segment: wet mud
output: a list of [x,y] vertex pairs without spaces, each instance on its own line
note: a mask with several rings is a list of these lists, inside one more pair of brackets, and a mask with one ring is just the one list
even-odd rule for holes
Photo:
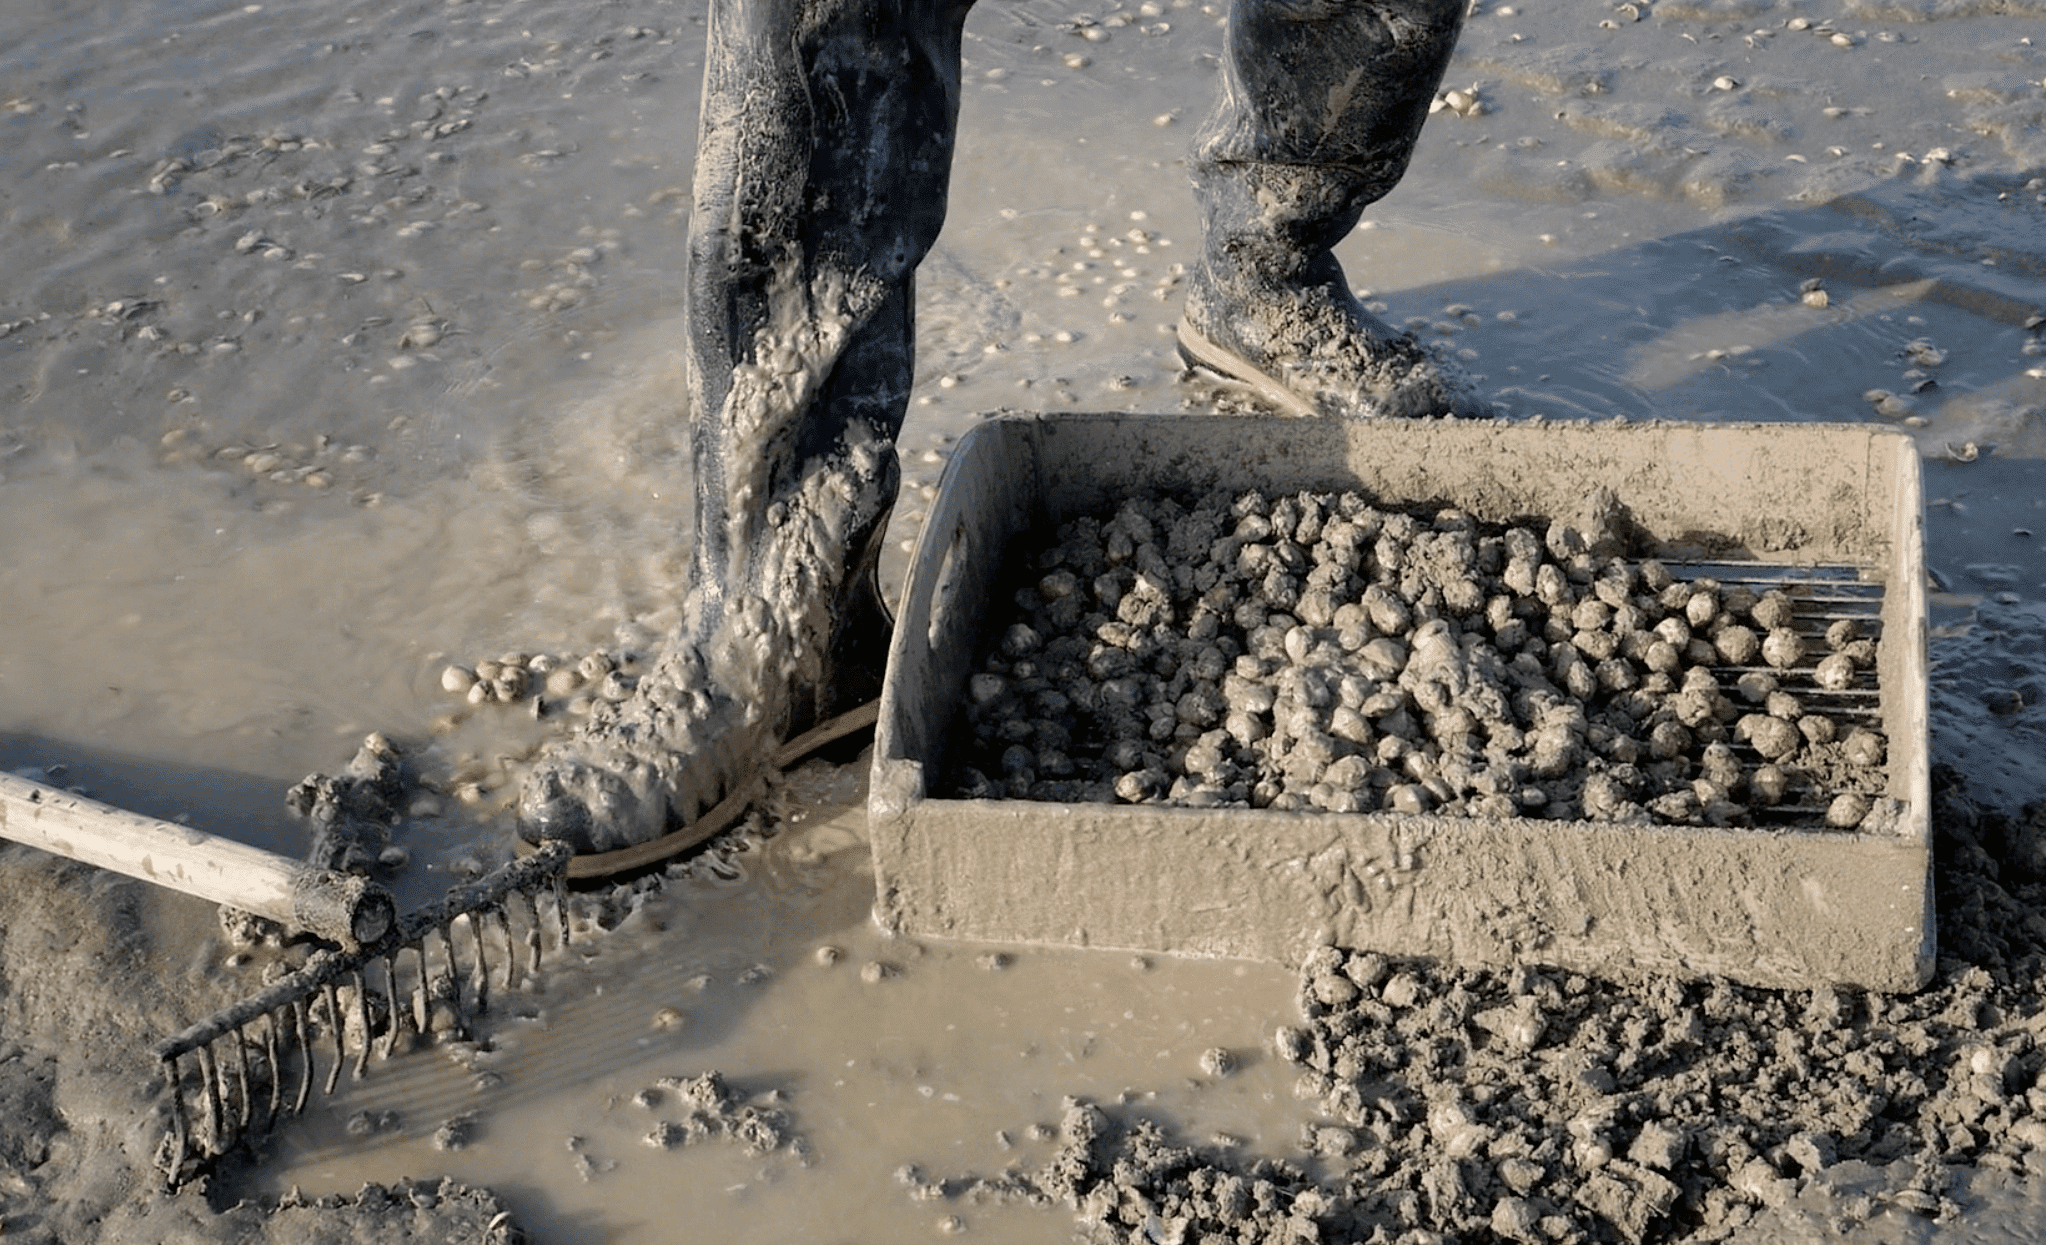
[[[1510,417],[1855,420],[1907,428],[1924,451],[1933,596],[1932,755],[1952,769],[1936,817],[1942,961],[1933,987],[1909,999],[1484,973],[1350,956],[1302,983],[1265,967],[889,941],[872,928],[857,762],[791,777],[777,810],[664,884],[592,899],[589,961],[504,1004],[479,1039],[381,1066],[210,1187],[162,1197],[152,1164],[165,1122],[149,1045],[258,985],[284,948],[231,943],[211,908],[15,848],[0,849],[1,1216],[22,1240],[663,1240],[681,1219],[722,1238],[1059,1240],[1172,1238],[2030,1240],[2039,1215],[2040,834],[2042,522],[2046,28],[2030,3],[1671,1],[1611,6],[1477,5],[1407,176],[1337,251],[1366,308],[1453,358]],[[648,2],[329,5],[160,0],[38,13],[0,34],[0,259],[15,278],[0,295],[0,765],[300,857],[311,847],[280,797],[381,729],[416,759],[414,788],[390,827],[395,889],[410,908],[510,857],[507,811],[529,759],[679,629],[690,541],[676,316],[700,80],[702,10]],[[1181,376],[1172,340],[1199,233],[1181,162],[1214,81],[1221,6],[1161,0],[1094,11],[1035,0],[973,14],[949,225],[920,274],[919,366],[881,579],[892,585],[952,441],[986,409],[1208,409],[1252,400]],[[723,1112],[634,1104],[636,1093],[719,1072]],[[756,1156],[720,1130],[744,1108],[786,1117],[789,1141]],[[554,693],[533,654],[616,665]],[[488,695],[441,682],[494,660]],[[663,1122],[702,1143],[647,1145]]]
[[1246,1164],[1174,1138],[1154,1122],[1083,1102],[1069,1107],[1058,1156],[1041,1169],[941,1181],[946,1198],[1053,1202],[1074,1209],[1093,1240],[1638,1241],[1764,1239],[1815,1213],[1832,1233],[1882,1239],[1917,1222],[1968,1231],[1954,1193],[1959,1167],[2038,1177],[2042,1059],[2035,1042],[2042,951],[2033,905],[2042,874],[1995,864],[2041,831],[2046,806],[2014,818],[1975,807],[1945,770],[1936,796],[1941,839],[1942,980],[1912,998],[1827,989],[1787,992],[1668,980],[1619,984],[1529,967],[1496,974],[1324,948],[1303,967],[1298,1023],[1276,1029],[1271,1048],[1301,1071],[1294,1094],[1309,1105],[1292,1162]]

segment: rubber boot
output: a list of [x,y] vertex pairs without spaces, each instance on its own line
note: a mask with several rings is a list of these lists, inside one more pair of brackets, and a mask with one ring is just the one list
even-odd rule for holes
[[873,573],[900,477],[894,443],[906,410],[913,371],[913,272],[941,229],[958,102],[959,45],[966,6],[954,0],[714,0],[689,256],[688,365],[698,535],[682,626],[626,702],[599,706],[579,734],[549,747],[528,775],[519,800],[519,834],[529,842],[564,839],[580,853],[609,852],[671,834],[683,840],[705,811],[749,790],[784,741],[879,692],[890,627]]
[[1469,379],[1458,365],[1373,316],[1355,297],[1331,248],[1354,227],[1366,203],[1356,192],[1358,178],[1347,169],[1279,164],[1231,164],[1202,166],[1195,175],[1206,230],[1202,258],[1189,280],[1178,342],[1185,361],[1246,386],[1270,406],[1293,416],[1404,417],[1481,413]]
[[1371,315],[1354,296],[1331,249],[1352,231],[1367,206],[1391,190],[1404,174],[1460,29],[1462,0],[1237,0],[1226,36],[1221,100],[1195,143],[1192,178],[1203,210],[1204,242],[1201,261],[1192,274],[1178,340],[1186,361],[1248,386],[1269,404],[1293,415],[1401,416],[1481,412],[1462,369]]

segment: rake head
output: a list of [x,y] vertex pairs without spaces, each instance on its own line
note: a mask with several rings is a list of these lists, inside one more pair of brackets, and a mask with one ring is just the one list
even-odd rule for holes
[[488,1009],[493,988],[501,992],[523,989],[535,979],[543,955],[566,949],[570,933],[564,881],[571,850],[552,842],[400,920],[384,937],[355,951],[323,950],[272,985],[157,1044],[155,1050],[170,1097],[171,1124],[156,1161],[171,1191],[208,1171],[216,1159],[306,1110],[315,1082],[331,1095],[351,1061],[355,1079],[366,1075],[372,1054],[382,1061],[415,1039],[441,1032],[465,1033],[468,1019]]

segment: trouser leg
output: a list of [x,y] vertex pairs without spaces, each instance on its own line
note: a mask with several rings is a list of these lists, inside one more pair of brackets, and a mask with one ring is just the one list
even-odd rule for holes
[[1460,31],[1466,0],[1234,0],[1225,37],[1221,99],[1196,139],[1194,158],[1197,169],[1246,164],[1281,164],[1329,169],[1344,174],[1346,211],[1382,197],[1403,175]]
[[[942,226],[958,105],[961,28],[970,0],[716,0],[712,7],[703,127],[690,238],[689,377],[696,470],[698,626],[707,632],[721,625],[738,597],[791,568],[793,556],[834,558],[851,572],[827,606],[834,635],[825,645],[855,666],[874,660],[876,602],[863,565],[894,496],[897,472],[892,445],[906,411],[913,371],[913,273]],[[807,495],[831,511],[799,548],[776,549],[775,530]],[[824,671],[814,691],[828,695],[836,674]]]
[[578,736],[553,746],[528,775],[519,801],[521,835],[566,840],[581,852],[610,852],[691,822],[760,773],[781,741],[878,686],[888,633],[872,580],[872,562],[899,480],[893,443],[906,410],[913,369],[913,273],[941,228],[957,110],[961,27],[969,0],[712,0],[703,114],[688,251],[685,376],[695,474],[696,540],[684,628],[622,704],[598,703]]

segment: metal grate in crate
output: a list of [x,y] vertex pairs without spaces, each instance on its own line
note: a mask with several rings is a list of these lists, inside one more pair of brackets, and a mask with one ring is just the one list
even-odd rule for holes
[[[1777,589],[1785,593],[1793,604],[1793,626],[1813,656],[1828,652],[1825,632],[1835,622],[1846,618],[1857,623],[1861,637],[1881,643],[1884,587],[1872,568],[1848,564],[1791,565],[1745,562],[1670,562],[1665,564],[1674,578],[1687,582],[1710,578],[1724,590],[1743,585],[1758,594]],[[1809,665],[1787,673],[1764,665],[1719,667],[1726,684],[1753,670],[1772,674],[1811,711],[1835,718],[1845,729],[1858,726],[1882,730],[1881,691],[1876,667],[1858,671],[1848,687],[1836,690],[1822,688],[1814,681]],[[1809,824],[1824,821],[1825,806],[1799,802],[1788,802],[1774,807],[1753,809],[1756,820],[1763,825]],[[1733,748],[1745,764],[1758,764],[1762,758],[1748,743],[1734,743]]]

